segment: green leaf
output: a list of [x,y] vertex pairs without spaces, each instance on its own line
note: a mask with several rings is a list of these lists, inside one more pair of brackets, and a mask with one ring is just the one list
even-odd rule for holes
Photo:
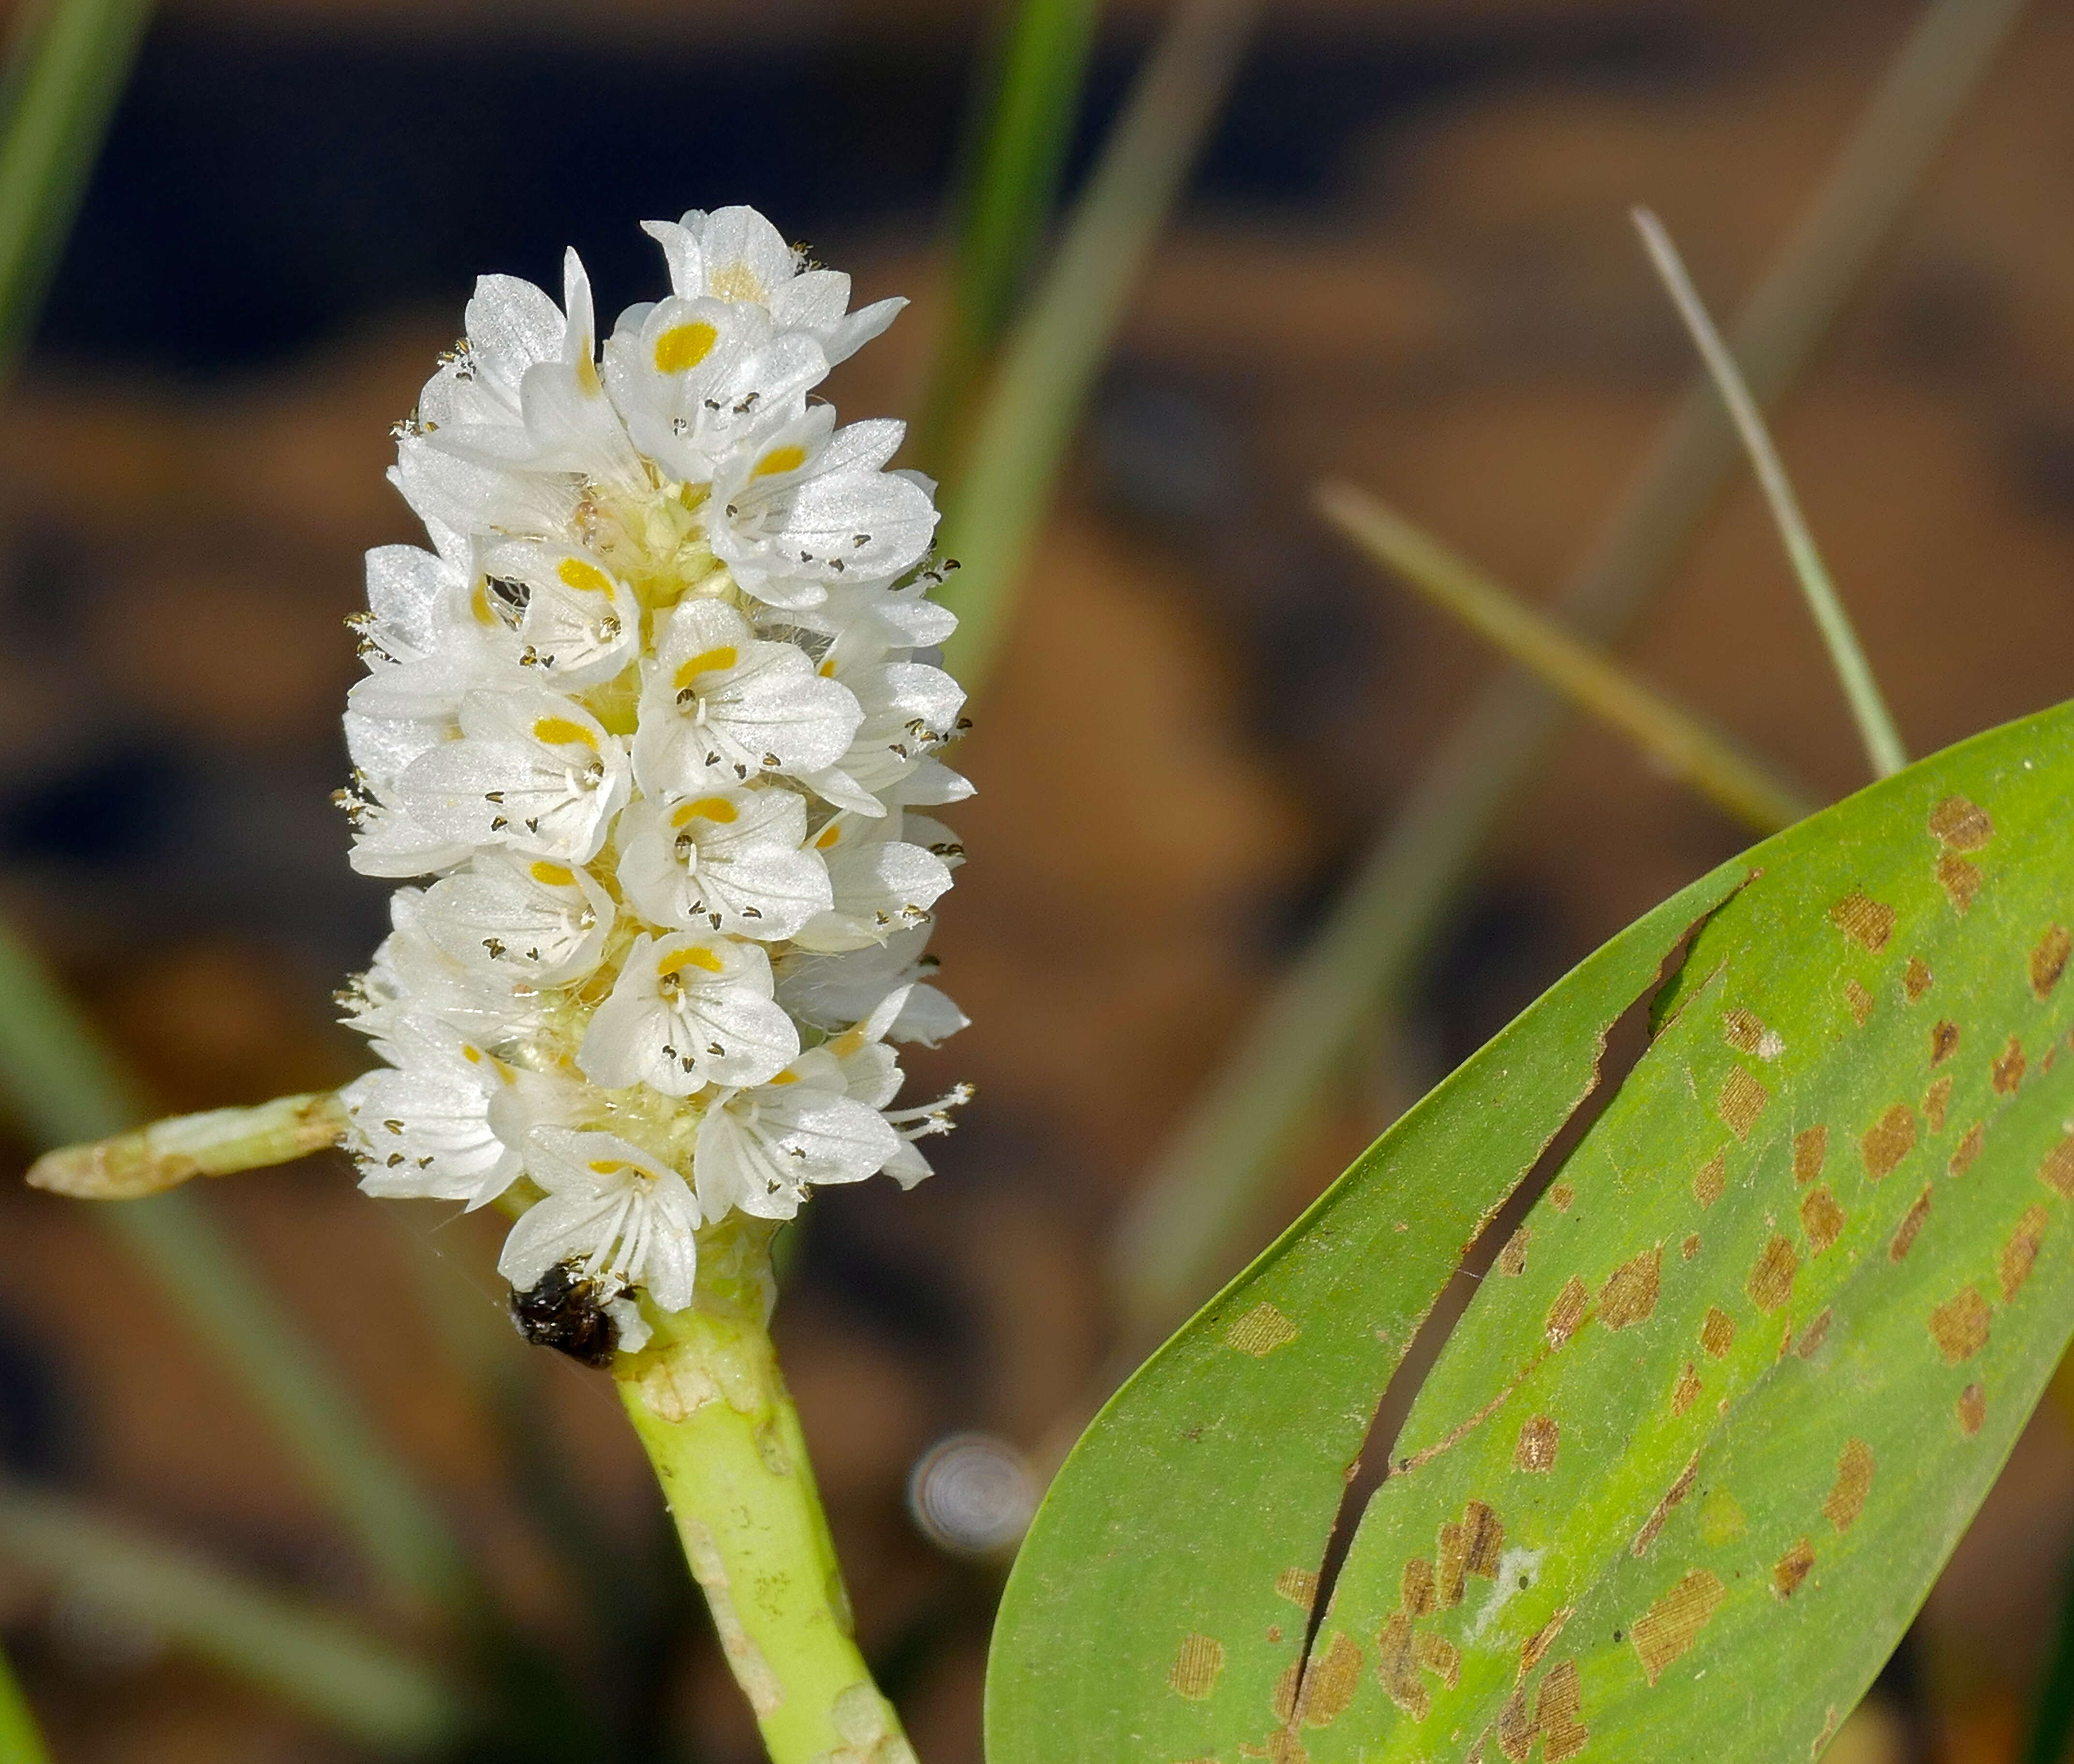
[[30,1708],[22,1694],[8,1661],[0,1655],[0,1759],[9,1764],[48,1764],[48,1754]]
[[[2074,1060],[2068,832],[2074,792],[2074,707],[2062,707],[1942,753],[1773,839],[1677,896],[1589,958],[1409,1114],[1119,1394],[1067,1463],[1018,1562],[998,1626],[987,1712],[993,1764],[1068,1758],[1388,1760],[1670,1757],[1776,1760],[1816,1753],[1878,1668],[1993,1478],[2074,1328]],[[1382,1387],[1465,1248],[1576,1107],[1609,1025],[1701,919],[1654,1009],[1651,1039],[1485,1279],[1420,1391],[1341,1572],[1299,1691],[1310,1599],[1344,1485]]]

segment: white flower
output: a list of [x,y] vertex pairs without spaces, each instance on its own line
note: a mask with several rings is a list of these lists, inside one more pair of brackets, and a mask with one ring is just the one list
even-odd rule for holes
[[627,953],[611,995],[596,1010],[578,1060],[586,1076],[608,1089],[643,1084],[666,1096],[687,1097],[708,1084],[759,1084],[783,1069],[799,1051],[798,1033],[790,1017],[774,1002],[769,960],[760,946],[721,936],[680,933],[655,940],[643,933]]
[[899,298],[882,300],[845,317],[851,284],[846,274],[804,266],[801,254],[787,243],[765,217],[748,208],[735,207],[714,212],[688,211],[676,222],[645,222],[642,228],[664,248],[674,291],[682,298],[714,297],[732,302],[754,302],[766,308],[777,326],[805,332],[820,345],[830,365],[840,362],[887,327],[907,302]]
[[700,599],[678,606],[657,642],[655,655],[643,664],[644,682],[634,749],[636,774],[646,794],[692,793],[704,786],[737,783],[762,772],[799,776],[827,768],[847,751],[863,715],[853,695],[837,682],[817,675],[810,657],[794,645],[757,639],[740,613],[713,600]]
[[804,796],[781,785],[637,801],[619,820],[620,880],[633,907],[657,924],[716,931],[766,941],[787,940],[834,903],[825,863],[818,853],[803,849],[808,813]]
[[535,987],[561,985],[583,979],[599,966],[616,915],[609,894],[586,870],[544,859],[499,856],[477,857],[467,870],[437,882],[426,894],[419,918],[419,929],[442,951],[465,966],[494,969],[502,979]]
[[712,495],[721,512],[711,529],[710,544],[742,587],[776,606],[812,609],[825,599],[826,585],[853,572],[866,577],[898,576],[918,564],[927,552],[938,518],[928,492],[903,474],[882,470],[904,436],[904,424],[882,419],[835,430],[832,407],[812,406],[750,447],[736,450],[715,472]]
[[701,1120],[693,1161],[700,1208],[717,1217],[731,1207],[765,1218],[791,1219],[811,1186],[857,1182],[875,1174],[899,1153],[903,1142],[878,1109],[850,1097],[841,1067],[829,1052],[814,1049],[765,1084],[722,1092]]
[[490,1124],[490,1099],[508,1083],[510,1075],[494,1058],[435,1018],[421,1018],[392,1026],[380,1050],[397,1064],[369,1072],[340,1093],[350,1125],[348,1148],[362,1166],[362,1188],[372,1195],[465,1200],[472,1211],[500,1196],[520,1172],[520,1157],[498,1138]]
[[512,1227],[499,1258],[499,1270],[516,1289],[529,1288],[559,1262],[576,1262],[592,1281],[617,1286],[641,1285],[663,1310],[683,1309],[692,1301],[700,1209],[682,1177],[634,1145],[612,1134],[543,1126],[526,1136],[525,1172],[547,1194]]
[[472,692],[463,699],[459,714],[460,739],[433,746],[411,762],[395,783],[395,805],[419,825],[444,838],[477,846],[504,845],[564,862],[585,862],[598,852],[610,818],[626,800],[631,781],[623,746],[575,700],[540,690],[506,692]]
[[368,671],[348,699],[354,867],[396,880],[390,934],[341,1002],[387,1064],[348,1086],[349,1138],[371,1192],[526,1201],[499,1266],[521,1287],[563,1263],[592,1285],[630,1352],[649,1338],[640,1306],[691,1303],[699,1232],[734,1210],[788,1218],[815,1185],[929,1173],[912,1141],[944,1130],[960,1093],[921,1109],[893,1106],[903,1080],[891,1043],[940,1040],[965,1019],[927,980],[928,921],[963,853],[954,833],[915,811],[970,793],[940,754],[965,727],[962,689],[935,661],[956,621],[928,597],[946,569],[921,568],[936,525],[931,481],[890,465],[904,431],[896,421],[838,424],[811,395],[830,369],[891,320],[899,300],[848,313],[849,279],[813,266],[753,210],[735,208],[650,225],[670,263],[671,295],[622,312],[601,349],[588,277],[568,253],[560,302],[514,278],[484,277],[467,307],[468,337],[440,362],[399,436],[393,481],[424,523],[431,547],[382,547],[368,556],[368,611],[354,622]]

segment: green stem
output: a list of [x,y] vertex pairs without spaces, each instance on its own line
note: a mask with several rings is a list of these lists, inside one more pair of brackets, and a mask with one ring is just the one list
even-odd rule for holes
[[1890,776],[1907,764],[1905,750],[1848,613],[1808,523],[1768,428],[1732,353],[1708,313],[1670,236],[1651,211],[1638,207],[1632,216],[1653,262],[1685,324],[1745,447],[1799,582],[1844,689],[1876,775]]
[[657,1338],[638,1354],[622,1355],[615,1370],[622,1399],[661,1484],[689,1565],[704,1595],[732,1671],[752,1706],[773,1764],[914,1764],[895,1712],[877,1688],[853,1639],[850,1609],[795,1411],[779,1372],[766,1324],[775,1287],[769,1266],[770,1225],[736,1219],[703,1234],[698,1298],[692,1309],[659,1319]]
[[126,78],[150,10],[149,0],[53,0],[31,8],[21,27],[0,91],[0,378],[10,373],[28,338]]
[[1010,608],[1072,432],[1138,275],[1221,103],[1258,12],[1258,0],[1181,0],[1111,132],[1039,288],[1006,346],[940,534],[940,549],[962,566],[937,595],[961,620],[945,647],[945,665],[976,695],[1006,635]]
[[1361,548],[1607,726],[1624,736],[1690,786],[1761,834],[1770,835],[1815,812],[1815,804],[1691,710],[1643,684],[1612,660],[1511,594],[1486,574],[1381,501],[1349,485],[1328,481],[1314,494],[1326,520]]
[[4,1655],[0,1655],[0,1764],[49,1764],[49,1755],[27,1702]]

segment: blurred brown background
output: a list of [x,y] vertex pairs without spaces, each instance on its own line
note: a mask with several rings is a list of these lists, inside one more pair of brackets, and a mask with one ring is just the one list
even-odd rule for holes
[[[1492,660],[1330,541],[1307,512],[1307,485],[1328,471],[1374,487],[1527,592],[1551,591],[1591,539],[1688,367],[1684,345],[1626,229],[1630,203],[1657,208],[1725,313],[1763,269],[1916,9],[1894,0],[1279,0],[1103,382],[1010,650],[962,758],[981,794],[954,816],[971,852],[936,943],[973,1028],[915,1065],[918,1092],[969,1076],[981,1096],[917,1196],[880,1184],[817,1201],[779,1318],[872,1655],[886,1663],[925,1759],[974,1764],[991,1568],[956,1564],[919,1536],[903,1506],[908,1467],[941,1434],[974,1427],[1038,1450],[1099,1366],[1111,1330],[1101,1278],[1108,1229],[1212,1062]],[[0,816],[3,896],[173,1109],[334,1084],[364,1057],[332,1021],[329,993],[381,935],[382,890],[349,874],[334,788],[362,550],[415,535],[383,477],[390,440],[480,269],[554,279],[563,242],[584,250],[609,313],[661,282],[639,219],[747,200],[910,313],[832,388],[846,415],[909,413],[928,371],[942,200],[982,13],[961,0],[183,0],[154,24],[21,387],[0,409],[0,618],[8,639]],[[1912,747],[1922,752],[2074,692],[2074,11],[2034,4],[1906,227],[1781,420],[1781,442]],[[609,1705],[645,1699],[660,1759],[747,1760],[754,1736],[696,1617],[680,1612],[638,1661],[585,1613],[574,1566],[530,1518],[490,1386],[517,1378],[538,1402],[521,1431],[573,1477],[606,1552],[676,1584],[654,1490],[602,1382],[498,1334],[493,1234],[357,1196],[342,1159],[321,1159],[211,1194],[493,1569],[502,1598]],[[226,1379],[84,1210],[0,1188],[0,1449],[9,1463],[239,1565],[385,1617],[326,1512]],[[1350,1063],[1329,1121],[1291,1159],[1266,1230],[1296,1211],[1398,1108],[1593,944],[1746,839],[1607,736],[1576,732],[1511,821],[1431,963],[1417,1018]],[[2050,1400],[1841,1757],[1981,1761],[2012,1758],[2074,1539],[2074,1423]],[[0,1623],[64,1764],[254,1764],[360,1754],[64,1590],[0,1567]],[[1737,492],[1634,647],[1638,664],[1832,793],[1864,776],[1851,729],[1754,495]],[[1077,163],[1113,109],[1161,6],[1137,0],[1108,10]]]

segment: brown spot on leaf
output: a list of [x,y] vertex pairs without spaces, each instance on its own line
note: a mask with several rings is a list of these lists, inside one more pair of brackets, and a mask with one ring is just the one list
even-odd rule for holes
[[1703,1210],[1708,1208],[1720,1198],[1725,1188],[1725,1153],[1720,1153],[1695,1172],[1692,1185],[1694,1196]]
[[1644,1555],[1659,1535],[1672,1512],[1688,1495],[1696,1480],[1700,1454],[1696,1451],[1675,1480],[1666,1491],[1642,1526],[1638,1531],[1630,1543],[1631,1554],[1638,1557]]
[[1776,1058],[1784,1049],[1779,1038],[1768,1030],[1760,1019],[1746,1009],[1738,1007],[1726,1013],[1723,1021],[1723,1035],[1729,1045],[1744,1054],[1767,1060]]
[[1495,1265],[1498,1274],[1508,1277],[1517,1277],[1526,1272],[1527,1253],[1531,1235],[1530,1228],[1523,1224],[1514,1232],[1498,1255]]
[[1688,1234],[1681,1244],[1681,1256],[1683,1260],[1690,1261],[1697,1254],[1701,1246],[1699,1233],[1695,1233]]
[[1953,1088],[1952,1076],[1948,1074],[1934,1081],[1926,1093],[1922,1108],[1931,1134],[1940,1134],[1945,1126],[1950,1097]]
[[1717,1359],[1725,1357],[1733,1346],[1735,1333],[1734,1322],[1727,1314],[1718,1308],[1710,1307],[1704,1317],[1700,1332],[1700,1345],[1708,1355]]
[[1446,1521],[1440,1526],[1436,1551],[1438,1604],[1443,1609],[1458,1605],[1462,1601],[1467,1545],[1466,1532],[1461,1525]]
[[1417,1720],[1423,1720],[1431,1709],[1431,1694],[1418,1675],[1411,1621],[1400,1612],[1388,1618],[1377,1638],[1378,1672],[1383,1688],[1394,1704]]
[[1955,1413],[1962,1433],[1969,1437],[1977,1435],[1984,1423],[1985,1417],[1985,1389],[1980,1382],[1968,1385],[1956,1401]]
[[1931,970],[1919,956],[1911,956],[1904,970],[1903,982],[1905,996],[1910,1003],[1918,1002],[1931,987],[1933,977]]
[[1845,1214],[1827,1187],[1816,1187],[1803,1197],[1799,1211],[1811,1255],[1819,1255],[1836,1241],[1847,1221]]
[[2049,1214],[2043,1204],[2033,1203],[2026,1208],[1999,1254],[1998,1268],[2000,1286],[2005,1303],[2014,1300],[2027,1279],[2038,1258],[2049,1222]]
[[1861,1140],[1861,1150],[1868,1176],[1877,1182],[1889,1175],[1917,1142],[1917,1127],[1915,1113],[1905,1105],[1898,1104],[1890,1107]]
[[1693,1363],[1688,1361],[1674,1387],[1672,1399],[1674,1415],[1683,1415],[1700,1393],[1701,1382]]
[[1589,1732],[1581,1722],[1581,1692],[1578,1669],[1574,1661],[1564,1659],[1551,1667],[1543,1682],[1535,1706],[1535,1724],[1539,1731],[1545,1764],[1563,1764],[1584,1750]]
[[1536,1634],[1522,1643],[1518,1675],[1522,1679],[1536,1668],[1559,1636],[1573,1613],[1573,1608],[1566,1606],[1557,1610]]
[[1551,1346],[1560,1348],[1576,1332],[1588,1313],[1590,1303],[1589,1294],[1580,1278],[1572,1275],[1559,1293],[1546,1316],[1545,1332]]
[[1326,1727],[1350,1705],[1358,1688],[1363,1659],[1361,1644],[1343,1631],[1336,1631],[1323,1654],[1315,1653],[1303,1676],[1296,1713],[1307,1726]]
[[[2074,1200],[2074,1133],[2069,1133],[2046,1155],[2039,1168],[2039,1179],[2064,1199]],[[1975,1134],[1983,1130],[1977,1128]]]
[[1948,1364],[1959,1365],[1979,1351],[1989,1338],[1990,1308],[1977,1291],[1969,1286],[1931,1313],[1927,1325]]
[[1439,1677],[1447,1688],[1452,1690],[1459,1684],[1461,1656],[1456,1645],[1438,1634],[1423,1632],[1415,1638],[1415,1650],[1419,1667]]
[[1567,1184],[1558,1182],[1552,1185],[1548,1192],[1548,1200],[1558,1212],[1567,1213],[1575,1201],[1575,1191]]
[[1659,1296],[1661,1246],[1638,1254],[1616,1269],[1604,1284],[1598,1299],[1598,1316],[1608,1329],[1618,1330],[1646,1320],[1654,1314]]
[[1228,1345],[1253,1357],[1263,1358],[1276,1349],[1296,1339],[1299,1332],[1288,1318],[1273,1304],[1264,1301],[1250,1308],[1233,1323],[1225,1338]]
[[1530,1754],[1537,1728],[1531,1715],[1527,1689],[1522,1686],[1515,1688],[1501,1708],[1495,1725],[1495,1734],[1500,1751],[1510,1764],[1524,1764]]
[[1703,1569],[1691,1570],[1633,1624],[1629,1634],[1650,1684],[1656,1683],[1664,1669],[1688,1651],[1725,1595],[1725,1588],[1716,1576]]
[[1821,1507],[1824,1515],[1839,1535],[1848,1531],[1861,1514],[1865,1505],[1874,1472],[1874,1457],[1869,1445],[1856,1437],[1848,1440],[1840,1455],[1835,1481]]
[[1766,1088],[1740,1067],[1732,1068],[1724,1081],[1717,1101],[1717,1113],[1740,1139],[1746,1139],[1752,1127],[1769,1101],[1770,1093]]
[[1926,1186],[1901,1221],[1890,1242],[1889,1252],[1890,1261],[1898,1263],[1906,1257],[1927,1218],[1931,1204],[1933,1189]]
[[1432,1561],[1415,1556],[1407,1562],[1401,1579],[1401,1609],[1413,1618],[1432,1614],[1436,1607],[1435,1568]]
[[1751,1300],[1762,1312],[1776,1310],[1789,1299],[1799,1258],[1789,1238],[1775,1234],[1764,1247],[1747,1280],[1746,1290]]
[[1874,901],[1858,890],[1832,905],[1828,917],[1840,931],[1868,950],[1876,952],[1883,948],[1893,933],[1897,915],[1894,908]]
[[1775,1564],[1772,1572],[1774,1595],[1782,1601],[1788,1599],[1806,1578],[1814,1565],[1815,1554],[1810,1540],[1803,1536],[1788,1549]]
[[2002,1054],[1991,1063],[1991,1079],[1993,1089],[2000,1094],[2012,1094],[2018,1089],[2026,1072],[2027,1062],[2018,1038],[2012,1034]]
[[1939,858],[1936,874],[1954,911],[1962,916],[1969,911],[1981,886],[1984,877],[1977,867],[1966,860],[1947,853]]
[[1278,1721],[1287,1725],[1295,1722],[1299,1708],[1303,1661],[1298,1659],[1291,1662],[1278,1676],[1270,1694],[1270,1705]]
[[1977,1159],[1984,1146],[1985,1123],[1977,1122],[1965,1135],[1948,1163],[1948,1173],[1953,1177],[1961,1176]]
[[1276,1594],[1307,1612],[1311,1609],[1319,1588],[1319,1577],[1315,1572],[1293,1567],[1283,1569],[1276,1576],[1273,1589]]
[[1933,1067],[1941,1063],[1956,1051],[1960,1039],[1960,1030],[1956,1024],[1948,1020],[1941,1020],[1934,1025],[1930,1033],[1931,1060]]
[[2041,1000],[2046,999],[2062,978],[2071,955],[2074,955],[2074,939],[2065,927],[2055,923],[2050,927],[2029,957],[2029,975],[2033,992]]
[[1556,1460],[1560,1441],[1560,1425],[1552,1416],[1535,1415],[1523,1424],[1518,1437],[1514,1460],[1516,1470],[1531,1473],[1545,1473],[1553,1469]]
[[1811,1760],[1818,1759],[1827,1749],[1837,1729],[1840,1712],[1835,1704],[1828,1705],[1823,1726],[1811,1745],[1809,1754]]
[[1961,852],[1974,851],[1984,848],[1993,837],[1993,824],[1986,812],[1965,797],[1954,795],[1942,800],[1931,812],[1927,823],[1928,831],[1947,850]]
[[1826,1340],[1832,1320],[1831,1310],[1825,1308],[1811,1320],[1803,1332],[1795,1350],[1803,1360],[1812,1358],[1820,1349]]
[[1820,1175],[1825,1163],[1828,1134],[1826,1125],[1818,1124],[1797,1133],[1793,1142],[1792,1172],[1796,1183],[1805,1185]]
[[1863,1027],[1870,1017],[1874,1002],[1869,992],[1855,979],[1847,979],[1843,988],[1847,1004],[1857,1027]]
[[1225,1663],[1225,1651],[1221,1642],[1206,1635],[1192,1633],[1185,1637],[1167,1679],[1170,1688],[1188,1700],[1205,1700],[1211,1694]]
[[1465,1505],[1463,1522],[1465,1545],[1463,1565],[1465,1572],[1494,1580],[1503,1548],[1504,1527],[1494,1510],[1485,1502],[1473,1500]]

